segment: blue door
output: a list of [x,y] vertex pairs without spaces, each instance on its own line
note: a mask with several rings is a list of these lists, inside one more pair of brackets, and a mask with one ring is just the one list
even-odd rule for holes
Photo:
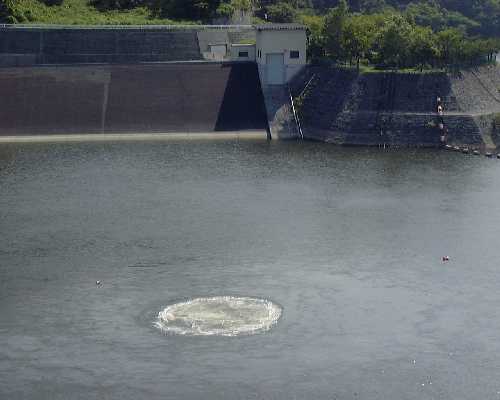
[[284,53],[272,53],[266,55],[267,73],[267,84],[274,85],[284,84],[285,82]]

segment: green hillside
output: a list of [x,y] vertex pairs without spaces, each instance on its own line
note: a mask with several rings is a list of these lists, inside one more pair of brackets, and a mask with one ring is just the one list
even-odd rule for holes
[[[0,5],[0,21],[13,23],[124,24],[174,23],[173,21],[211,22],[215,18],[231,16],[235,9],[253,9],[257,18],[273,22],[285,22],[300,21],[304,15],[323,15],[330,9],[338,6],[340,0],[1,0]],[[435,31],[456,27],[469,35],[500,36],[500,0],[348,0],[348,5],[351,12],[364,14],[385,13],[389,12],[401,14],[413,20],[418,25],[431,27]]]
[[145,5],[124,9],[117,7],[104,8],[98,9],[92,3],[87,0],[61,0],[63,1],[51,0],[44,1],[36,0],[0,0],[0,22],[7,23],[15,23],[34,24],[38,23],[47,24],[61,24],[104,25],[115,24],[120,25],[143,24],[164,24],[193,23],[193,21],[174,20],[162,17]]

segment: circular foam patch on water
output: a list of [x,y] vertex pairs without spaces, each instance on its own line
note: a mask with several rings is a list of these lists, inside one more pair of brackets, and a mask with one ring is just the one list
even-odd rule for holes
[[181,335],[200,336],[216,335],[221,336],[233,336],[253,334],[269,330],[281,318],[282,308],[269,300],[243,297],[220,296],[214,297],[195,298],[191,300],[170,305],[159,312],[155,325],[164,332]]

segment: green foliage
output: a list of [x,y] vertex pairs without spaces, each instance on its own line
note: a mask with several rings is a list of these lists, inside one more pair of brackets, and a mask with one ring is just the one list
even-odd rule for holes
[[48,6],[61,5],[63,1],[64,0],[42,0],[43,3]]
[[[302,15],[321,16],[329,14],[328,10],[347,6],[352,12],[372,15],[383,14],[403,14],[415,25],[429,27],[436,32],[456,28],[471,36],[500,37],[500,0],[329,0],[0,0],[0,22],[41,22],[38,15],[52,15],[56,17],[67,14],[60,8],[83,11],[83,16],[73,13],[74,20],[82,21],[86,19],[97,20],[106,19],[129,20],[137,15],[139,22],[146,13],[150,18],[171,19],[210,22],[212,18],[219,16],[230,16],[237,10],[254,10],[258,18],[270,22],[291,22],[300,21]],[[89,3],[106,15],[96,16],[89,17],[92,12]],[[53,7],[52,11],[45,10],[44,6]],[[116,11],[125,11],[122,16],[117,15]]]
[[221,3],[218,7],[216,11],[217,16],[224,17],[230,17],[234,14],[235,10],[235,9],[231,3]]
[[[449,27],[464,29],[471,35],[479,34],[487,36],[500,36],[500,0],[349,0],[350,7],[353,12],[368,13],[381,13],[389,9],[407,14],[416,20],[417,24],[431,27],[436,30],[443,30]],[[313,6],[322,13],[338,5],[339,0],[312,0]]]
[[253,6],[253,2],[250,0],[231,0],[228,2],[221,2],[218,6],[216,10],[216,15],[221,17],[225,17],[227,18],[233,16],[237,10],[248,11],[252,10]]
[[381,12],[385,10],[388,6],[385,0],[360,0],[359,9],[361,12],[371,14]]
[[395,67],[399,67],[406,66],[410,57],[410,48],[412,32],[412,26],[406,19],[399,15],[395,15],[386,23],[383,29],[380,33],[379,40],[379,54],[380,62],[388,66]]
[[325,39],[324,30],[325,18],[322,16],[312,15],[308,15],[302,14],[299,18],[299,22],[308,27],[308,44],[307,48],[308,52],[308,58],[312,60],[317,60],[325,56]]
[[479,25],[478,23],[466,17],[460,13],[455,11],[450,11],[439,5],[439,3],[432,1],[411,3],[406,7],[405,13],[410,18],[418,25],[430,27],[435,31],[443,30],[450,27],[453,27],[461,29],[465,31],[476,29]]
[[413,66],[417,66],[422,69],[426,67],[435,67],[440,54],[437,41],[436,41],[434,32],[430,28],[426,27],[414,26],[410,40],[409,53],[410,57],[407,63]]
[[297,10],[290,4],[286,2],[280,2],[276,4],[267,7],[267,12],[268,20],[272,22],[281,23],[287,23],[294,22],[297,17]]
[[154,0],[154,10],[163,17],[178,19],[207,20],[215,15],[220,4],[220,0]]
[[438,39],[437,40],[440,52],[441,58],[445,63],[452,64],[456,63],[458,61],[461,44],[464,38],[463,33],[456,29],[451,28],[440,32],[436,35]]
[[85,0],[64,0],[61,6],[48,6],[36,0],[8,0],[3,4],[6,6],[8,15],[2,18],[3,21],[9,23],[40,23],[73,25],[77,24],[86,25],[121,25],[144,24],[161,24],[192,23],[159,18],[154,16],[150,9],[143,7],[136,8],[129,10],[115,10],[99,11],[96,9]]
[[330,10],[325,17],[325,50],[330,57],[336,60],[341,60],[345,58],[344,49],[345,35],[346,37],[345,26],[347,21],[349,9],[346,0],[341,0],[338,6]]
[[367,16],[354,16],[346,21],[344,28],[344,33],[343,48],[346,58],[350,60],[350,62],[355,59],[359,69],[360,60],[368,55],[369,50],[373,47],[376,36],[376,26],[375,21]]
[[253,1],[251,0],[231,0],[231,2],[230,3],[233,8],[239,10],[248,11],[252,10],[253,6]]
[[382,67],[402,69],[421,69],[471,65],[494,60],[494,54],[500,50],[499,40],[492,39],[468,38],[462,29],[448,28],[436,32],[429,26],[419,25],[412,16],[406,13],[402,14],[386,9],[384,13],[365,15],[349,13],[345,2],[340,2],[338,6],[330,10],[325,17],[323,36],[324,56],[341,63],[356,63],[359,69],[361,61],[369,62]]

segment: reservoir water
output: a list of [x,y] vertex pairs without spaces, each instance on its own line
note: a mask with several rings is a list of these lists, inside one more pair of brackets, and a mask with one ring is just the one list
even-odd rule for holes
[[[278,143],[262,141],[3,144],[0,148],[0,399],[10,399],[437,399],[500,399],[500,160],[432,150],[388,150],[364,148],[342,148],[316,143]],[[217,335],[199,336],[169,334],[154,326],[160,312],[170,305],[219,296],[261,299],[280,308],[280,319],[269,329],[237,337]]]

